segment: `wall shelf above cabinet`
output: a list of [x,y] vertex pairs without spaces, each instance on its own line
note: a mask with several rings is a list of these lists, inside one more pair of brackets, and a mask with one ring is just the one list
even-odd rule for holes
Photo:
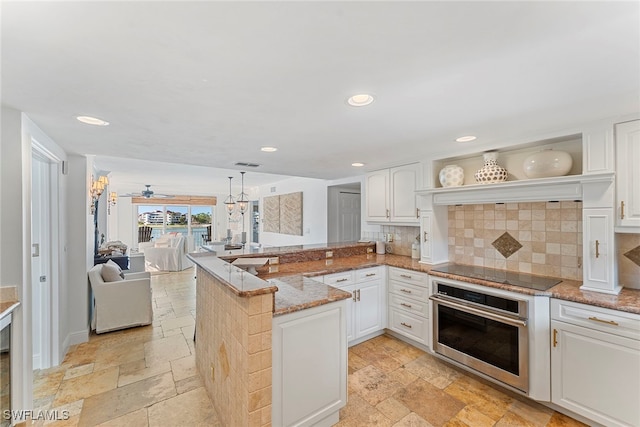
[[613,183],[614,173],[605,173],[589,175],[574,175],[559,177],[532,179],[517,181],[508,181],[504,183],[467,185],[458,187],[437,188],[417,190],[417,194],[421,196],[433,196],[432,205],[448,205],[519,202],[583,200],[583,183]]

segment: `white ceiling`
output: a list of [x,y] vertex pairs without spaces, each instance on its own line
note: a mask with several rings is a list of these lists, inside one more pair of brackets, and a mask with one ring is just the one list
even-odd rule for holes
[[[254,185],[282,179],[282,175],[336,179],[391,165],[436,156],[446,156],[504,146],[529,136],[578,127],[593,120],[640,112],[640,2],[266,2],[146,2],[10,2],[2,1],[2,103],[23,111],[67,152],[97,155],[97,165],[133,181],[131,191],[141,184],[159,184],[163,174],[151,175],[152,166],[134,160],[176,163],[174,184],[184,187],[192,174],[205,175],[222,188],[228,185],[226,169],[245,170],[233,165],[239,161],[260,163],[262,167],[247,172],[279,175],[256,175]],[[360,109],[346,106],[346,97],[359,92],[373,93],[377,101]],[[75,121],[77,115],[94,115],[112,123],[107,127],[93,127]],[[452,140],[467,133],[479,136],[475,143],[459,144]],[[266,144],[280,148],[276,153],[263,153],[258,149]],[[354,160],[366,163],[364,170],[349,166]],[[178,190],[157,188],[158,192]]]

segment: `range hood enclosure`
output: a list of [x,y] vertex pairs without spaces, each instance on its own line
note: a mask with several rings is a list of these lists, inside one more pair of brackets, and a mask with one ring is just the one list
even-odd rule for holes
[[456,187],[438,188],[418,190],[416,194],[430,199],[430,204],[438,206],[449,205],[459,205],[493,203],[505,203],[555,201],[568,201],[583,200],[585,186],[592,187],[591,184],[602,184],[605,188],[610,186],[614,179],[614,173],[606,173],[602,174],[581,175],[513,181],[508,181],[503,183],[471,185]]

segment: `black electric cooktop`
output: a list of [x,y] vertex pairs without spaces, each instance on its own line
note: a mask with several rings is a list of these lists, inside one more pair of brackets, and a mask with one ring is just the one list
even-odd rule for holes
[[543,291],[548,289],[560,283],[563,280],[555,278],[538,276],[526,273],[522,273],[476,266],[472,266],[459,264],[446,264],[444,265],[435,267],[431,270],[434,271],[472,278],[480,279],[499,283],[513,285]]

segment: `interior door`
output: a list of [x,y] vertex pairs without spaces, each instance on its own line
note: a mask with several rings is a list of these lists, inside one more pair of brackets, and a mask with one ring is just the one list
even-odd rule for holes
[[50,195],[51,181],[51,166],[48,160],[34,153],[32,160],[32,211],[31,225],[32,247],[31,269],[32,277],[32,321],[33,369],[47,369],[51,364],[51,340],[52,336],[51,323],[51,239],[50,228],[51,215],[50,211],[51,201]]
[[338,204],[339,208],[338,221],[338,242],[343,242],[356,241],[360,239],[361,211],[361,195],[358,193],[352,193],[340,191],[338,195]]

